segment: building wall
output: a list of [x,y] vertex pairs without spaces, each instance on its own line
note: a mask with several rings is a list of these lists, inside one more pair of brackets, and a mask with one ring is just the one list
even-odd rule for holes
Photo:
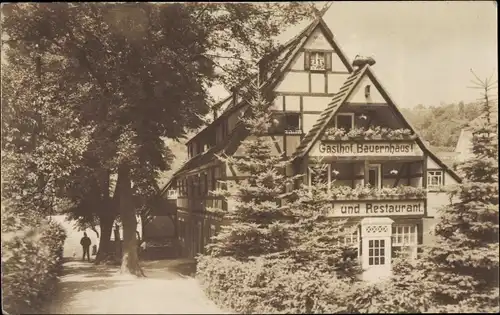
[[[297,55],[292,61],[290,69],[286,71],[283,79],[278,85],[275,91],[281,93],[327,93],[331,94],[337,92],[349,74],[347,69],[341,60],[334,48],[327,39],[322,29],[318,27],[313,32]],[[312,73],[304,69],[305,50],[316,50],[331,54],[331,70],[324,73]],[[327,106],[329,101],[322,106]]]
[[[353,103],[386,103],[386,102],[369,77],[365,76],[358,84],[353,91],[347,101]],[[370,86],[370,90],[369,97],[365,97],[365,90],[366,86]]]
[[172,217],[164,215],[160,216],[154,216],[149,223],[145,223],[144,228],[144,234],[143,236],[145,240],[150,239],[166,239],[170,238],[175,237],[175,223]]
[[[291,155],[300,142],[300,137],[309,132],[320,116],[350,74],[321,29],[317,28],[292,62],[291,68],[285,71],[282,80],[275,89],[276,97],[273,102],[273,110],[280,113],[300,113],[300,125],[303,135],[280,134],[269,136],[268,140],[275,142],[272,148],[272,155],[286,154]],[[199,203],[200,198],[206,202],[211,199],[206,196],[197,196],[189,190],[187,198],[184,193],[179,195],[178,205],[186,205],[178,220],[183,227],[178,227],[184,255],[192,257],[198,252],[203,251],[201,247],[209,243],[214,231],[218,230],[222,224],[229,224],[207,214],[203,208],[194,208],[193,203]],[[355,127],[367,127],[369,123],[394,128],[401,128],[403,124],[390,109],[386,102],[369,77],[364,77],[353,92],[342,111],[355,113]],[[397,184],[425,187],[424,163],[420,162],[407,163],[406,168],[402,168],[403,163],[396,161],[385,161],[381,156],[383,179],[382,186],[393,186]],[[448,200],[444,193],[429,193],[427,204],[427,214],[431,218],[423,218],[423,215],[412,215],[416,218],[393,217],[395,225],[411,225],[417,227],[419,245],[431,241],[427,233],[435,222],[436,210]],[[353,187],[364,184],[364,160],[351,163],[335,163],[331,166],[339,172],[340,176],[336,176],[333,185],[345,185]],[[326,53],[331,53],[331,70],[320,73],[312,72],[304,69],[304,59],[313,50],[320,50]],[[228,180],[230,189],[232,183],[242,179],[247,175],[227,165],[223,165],[218,175],[219,179]],[[240,113],[233,113],[228,120],[229,132],[239,121]],[[442,169],[430,158],[426,163],[428,169]],[[234,200],[229,199],[222,207],[226,210],[234,207]],[[302,162],[302,172],[307,183],[307,160]],[[453,183],[452,179],[445,171],[445,184]],[[245,154],[241,145],[234,155],[241,156]],[[370,86],[369,96],[365,96],[366,86]],[[366,120],[359,118],[361,114],[368,116]],[[393,169],[397,170],[399,174],[390,174]],[[293,174],[292,169],[288,168],[286,173]],[[414,155],[423,156],[421,150]]]

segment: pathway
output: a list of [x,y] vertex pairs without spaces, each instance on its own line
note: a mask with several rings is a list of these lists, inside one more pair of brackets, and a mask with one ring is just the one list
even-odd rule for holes
[[59,285],[59,291],[50,304],[48,310],[50,314],[169,314],[219,314],[224,313],[207,299],[196,280],[191,277],[181,275],[193,266],[186,261],[178,260],[165,260],[163,261],[149,261],[141,263],[148,278],[138,278],[118,274],[118,267],[106,266],[96,266],[90,263],[76,261],[66,262],[64,266],[64,272]]

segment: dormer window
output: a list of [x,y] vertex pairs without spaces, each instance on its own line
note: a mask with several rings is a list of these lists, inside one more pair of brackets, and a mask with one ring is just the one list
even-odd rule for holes
[[326,70],[325,53],[323,52],[311,52],[310,55],[310,70],[317,71],[319,71]]

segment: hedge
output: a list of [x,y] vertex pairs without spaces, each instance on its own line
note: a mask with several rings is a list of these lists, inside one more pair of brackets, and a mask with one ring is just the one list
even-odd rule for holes
[[207,296],[221,308],[238,313],[249,314],[264,313],[271,314],[296,313],[363,313],[386,312],[393,309],[386,299],[380,298],[382,291],[380,284],[376,286],[361,282],[353,282],[337,279],[333,275],[318,271],[313,268],[309,270],[292,270],[293,262],[287,259],[273,260],[268,260],[261,258],[252,261],[242,262],[229,257],[219,258],[208,256],[198,257],[197,276]]
[[27,228],[23,231],[15,231],[7,234],[2,243],[2,278],[3,308],[8,314],[39,313],[47,299],[52,297],[55,290],[58,278],[62,269],[63,247],[66,236],[65,231],[60,224],[52,222],[43,222],[39,228]]

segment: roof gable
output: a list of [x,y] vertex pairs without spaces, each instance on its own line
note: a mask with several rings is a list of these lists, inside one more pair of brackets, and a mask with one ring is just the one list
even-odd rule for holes
[[[283,79],[286,69],[289,69],[303,47],[307,40],[309,40],[314,31],[318,30],[322,31],[325,39],[335,51],[338,59],[347,68],[348,72],[352,72],[353,68],[350,61],[335,40],[332,32],[323,19],[321,12],[315,19],[297,35],[281,46],[271,55],[276,57],[270,59],[278,64],[270,76],[259,86],[263,89],[274,89]],[[230,95],[214,106],[223,109],[221,113],[212,123],[212,124],[226,116],[234,110],[242,105],[242,103],[235,103],[231,102],[232,96]],[[264,56],[259,63],[262,62],[270,56]],[[197,137],[199,133],[193,137],[190,141]],[[207,129],[207,125],[202,131]],[[336,61],[332,58],[332,62]]]
[[[270,85],[271,89],[275,87],[283,80],[286,70],[291,68],[292,64],[296,61],[300,51],[305,48],[307,44],[310,44],[316,41],[323,45],[329,44],[329,48],[333,49],[336,53],[335,57],[340,59],[340,62],[344,65],[348,72],[352,72],[353,70],[351,63],[335,40],[333,34],[327,25],[321,17],[320,17],[312,23],[294,40],[293,44],[290,44],[288,48],[288,54],[270,77],[266,85]],[[313,36],[321,34],[316,40]]]
[[359,80],[363,75],[367,69],[368,65],[363,68],[355,70],[346,80],[325,110],[323,111],[318,119],[306,136],[303,138],[294,155],[297,156],[303,156],[308,153],[311,148],[317,140],[324,132],[328,124],[333,118],[342,104],[344,104],[346,100],[356,86]]
[[422,139],[414,127],[405,119],[400,110],[375,76],[369,65],[366,65],[362,68],[356,69],[347,79],[342,86],[339,91],[332,99],[332,101],[322,113],[312,128],[303,139],[294,154],[295,157],[302,157],[308,153],[316,142],[323,134],[329,123],[335,116],[342,106],[348,102],[359,88],[361,82],[365,82],[364,78],[368,78],[380,94],[390,108],[392,108],[396,117],[402,121],[406,128],[410,129],[417,136],[416,141],[420,148],[425,152],[444,169],[448,171],[453,178],[461,183],[460,177],[434,154]]

